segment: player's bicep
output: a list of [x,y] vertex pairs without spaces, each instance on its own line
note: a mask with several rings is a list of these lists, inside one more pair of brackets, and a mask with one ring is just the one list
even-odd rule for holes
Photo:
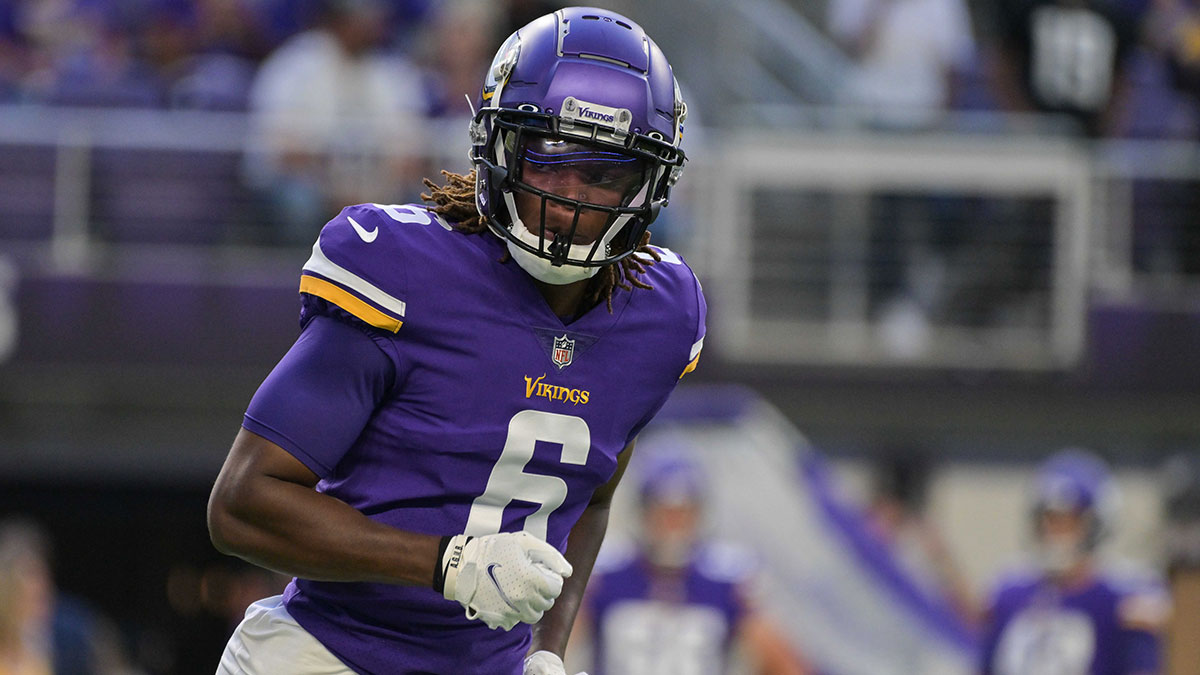
[[263,503],[279,502],[281,490],[285,490],[288,485],[312,488],[318,481],[318,477],[290,453],[269,440],[243,428],[238,433],[214,485],[208,502],[207,517],[210,537],[219,550],[234,555],[250,524],[262,521]]
[[245,486],[261,479],[277,480],[312,487],[320,480],[317,475],[288,451],[268,439],[243,428],[239,432],[234,441],[217,481],[219,488],[224,484]]
[[286,451],[320,478],[330,473],[359,436],[393,384],[395,375],[393,363],[363,328],[318,315],[307,324],[301,336],[263,383],[252,399],[243,422],[243,427]]

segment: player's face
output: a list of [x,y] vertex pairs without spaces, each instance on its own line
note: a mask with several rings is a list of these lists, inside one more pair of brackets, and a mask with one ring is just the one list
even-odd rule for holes
[[696,539],[701,519],[701,506],[693,501],[676,502],[651,500],[643,506],[644,525],[649,556],[655,563],[665,567],[677,567],[685,565]]
[[1041,512],[1038,518],[1038,545],[1040,554],[1047,569],[1052,572],[1067,572],[1087,555],[1085,543],[1089,526],[1089,516],[1078,511],[1062,510],[1046,510]]
[[19,620],[37,623],[47,620],[51,612],[53,588],[49,572],[44,562],[32,555],[18,560],[11,572],[15,574],[18,587],[13,610]]
[[1063,510],[1046,510],[1041,513],[1039,527],[1040,534],[1043,539],[1058,540],[1077,540],[1081,542],[1086,532],[1087,518],[1082,512]]
[[[643,161],[608,149],[546,137],[532,137],[523,143],[519,153],[520,181],[550,194],[588,204],[604,207],[627,206],[642,184],[645,165]],[[516,190],[515,199],[520,217],[530,231],[538,235],[544,207],[546,238],[551,239],[558,233],[569,233],[576,216],[576,208],[523,190]],[[601,237],[612,218],[611,213],[586,207],[580,208],[572,245],[591,244]]]

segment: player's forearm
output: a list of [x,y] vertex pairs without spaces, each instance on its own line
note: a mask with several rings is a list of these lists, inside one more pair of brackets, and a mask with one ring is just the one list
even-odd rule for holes
[[569,534],[565,556],[572,566],[574,574],[564,581],[563,590],[553,606],[538,623],[533,626],[530,653],[544,650],[563,655],[597,555],[607,528],[610,509],[608,503],[589,505]]
[[340,500],[317,492],[306,486],[264,476],[253,478],[253,484],[225,490],[218,483],[209,506],[209,525],[214,545],[223,552],[285,574],[324,581],[361,581],[419,585],[431,585],[440,537],[401,531],[373,521]]

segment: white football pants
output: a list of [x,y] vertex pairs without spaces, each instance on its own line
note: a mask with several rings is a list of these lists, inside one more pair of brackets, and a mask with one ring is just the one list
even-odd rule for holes
[[282,596],[272,596],[249,605],[243,620],[234,631],[220,659],[216,675],[355,675],[351,670],[294,620],[282,603]]

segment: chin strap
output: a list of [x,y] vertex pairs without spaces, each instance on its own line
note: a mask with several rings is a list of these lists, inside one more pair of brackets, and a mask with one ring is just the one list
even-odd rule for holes
[[555,266],[562,266],[566,260],[569,249],[569,245],[568,238],[566,233],[559,232],[555,235],[553,240],[549,245],[547,251],[551,257],[551,264]]

